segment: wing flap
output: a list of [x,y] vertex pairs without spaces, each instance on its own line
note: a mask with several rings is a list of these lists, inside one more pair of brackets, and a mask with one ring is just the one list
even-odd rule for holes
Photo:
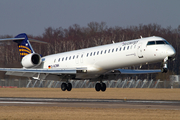
[[38,73],[32,73],[28,72],[30,73],[22,72],[18,72],[12,71],[8,71],[4,74],[9,75],[11,75],[25,77],[32,77],[37,76]]

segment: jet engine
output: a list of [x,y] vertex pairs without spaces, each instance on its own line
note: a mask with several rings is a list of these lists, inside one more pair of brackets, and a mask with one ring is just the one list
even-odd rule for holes
[[30,53],[32,54],[29,54],[23,57],[21,63],[23,67],[28,68],[36,67],[37,66],[42,62],[41,57],[39,54],[35,53]]

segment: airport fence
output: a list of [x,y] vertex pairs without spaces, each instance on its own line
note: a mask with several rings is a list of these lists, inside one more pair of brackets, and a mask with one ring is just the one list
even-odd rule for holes
[[[142,80],[138,79],[138,80],[131,79],[127,79],[121,80],[123,79],[117,79],[119,80],[102,81],[106,84],[107,88],[180,88],[180,84],[179,80],[163,80],[163,81],[159,79],[160,80],[148,80],[146,79]],[[29,88],[35,88],[33,87],[40,88],[60,88],[62,83],[61,81],[47,80],[40,80],[22,79],[0,79],[0,87],[3,88],[16,88],[16,87],[20,88],[24,87]],[[96,82],[91,82],[88,80],[70,80],[70,81],[72,84],[73,88],[94,88]]]

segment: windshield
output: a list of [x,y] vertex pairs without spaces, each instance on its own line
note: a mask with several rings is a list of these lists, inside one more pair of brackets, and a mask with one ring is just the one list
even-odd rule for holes
[[168,42],[163,40],[164,41],[148,41],[147,46],[150,45],[155,45],[166,44],[170,44]]

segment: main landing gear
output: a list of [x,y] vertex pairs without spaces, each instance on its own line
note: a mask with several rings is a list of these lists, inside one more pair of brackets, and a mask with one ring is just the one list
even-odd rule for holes
[[67,91],[65,90],[70,91],[72,90],[72,84],[70,83],[62,83],[61,86],[62,91]]
[[106,84],[102,82],[98,83],[96,83],[95,88],[95,89],[98,93],[100,90],[104,92],[106,89]]
[[167,73],[168,71],[167,65],[168,59],[168,57],[167,57],[163,60],[163,64],[162,73]]

